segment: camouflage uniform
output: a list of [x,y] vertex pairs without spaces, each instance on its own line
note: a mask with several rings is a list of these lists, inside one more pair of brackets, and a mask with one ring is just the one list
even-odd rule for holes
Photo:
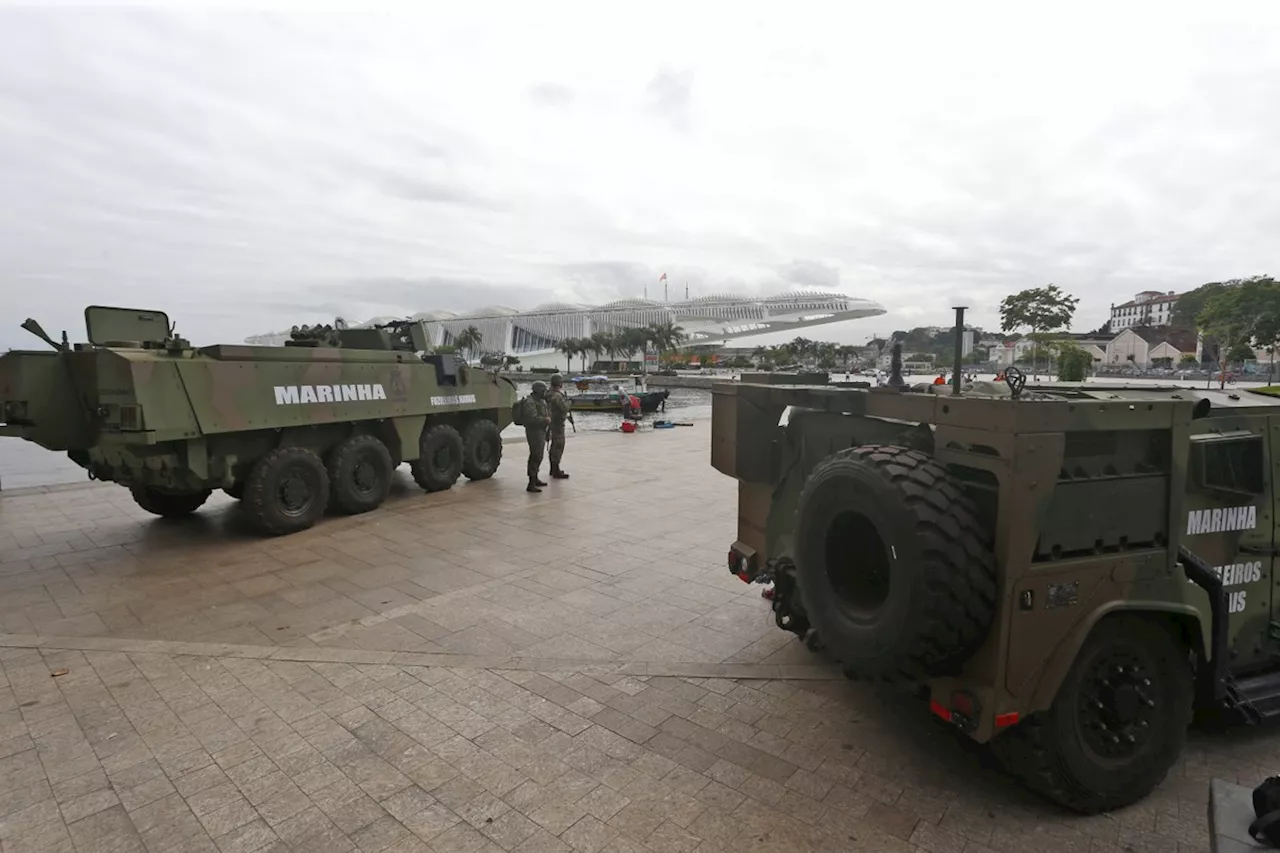
[[532,389],[524,416],[526,436],[529,446],[529,455],[527,472],[529,481],[526,491],[541,492],[540,486],[548,485],[539,479],[538,474],[544,456],[551,416],[545,397],[546,385],[540,381],[533,383]]
[[551,476],[556,479],[566,479],[570,476],[561,470],[560,463],[564,452],[566,435],[565,430],[566,421],[570,416],[571,403],[562,390],[563,378],[557,373],[551,379],[551,390],[546,400],[551,414],[550,431],[550,449],[549,456],[551,468]]

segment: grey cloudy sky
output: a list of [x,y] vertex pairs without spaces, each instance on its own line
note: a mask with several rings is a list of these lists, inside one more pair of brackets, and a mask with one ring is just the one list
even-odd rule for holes
[[0,340],[0,345],[30,344],[13,326],[28,314],[80,336],[80,308],[94,302],[165,308],[187,335],[202,343],[317,320],[504,304],[523,309],[548,300],[600,301],[639,294],[665,270],[675,291],[778,291],[797,286],[826,287],[882,301],[891,313],[822,335],[853,342],[896,328],[946,322],[957,298],[974,307],[974,320],[994,328],[1003,294],[1053,281],[1082,298],[1076,328],[1093,328],[1109,305],[1145,288],[1180,290],[1216,279],[1273,271],[1280,221],[1280,4],[1070,3],[1066,4],[875,4],[559,4],[552,2],[413,12],[360,13],[0,10]]

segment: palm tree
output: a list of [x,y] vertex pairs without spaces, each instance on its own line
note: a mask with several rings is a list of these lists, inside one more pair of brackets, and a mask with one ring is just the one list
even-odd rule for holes
[[571,357],[580,351],[580,342],[574,338],[565,338],[557,343],[556,349],[566,357],[566,373],[571,372]]
[[664,351],[674,350],[687,340],[687,335],[682,327],[671,322],[653,324],[650,328],[651,338],[657,351],[660,362]]
[[589,340],[589,351],[594,355],[594,361],[598,362],[602,355],[611,353],[612,341],[612,335],[607,332],[600,331],[592,334]]
[[469,358],[474,355],[474,351],[482,345],[483,341],[483,335],[474,325],[470,325],[455,337],[455,345],[460,349],[468,353]]
[[576,348],[576,354],[581,357],[582,371],[584,375],[588,372],[587,357],[590,352],[591,342],[589,338],[579,338],[575,340]]
[[627,357],[628,361],[638,350],[641,354],[642,370],[644,370],[645,360],[650,339],[650,331],[646,328],[633,327],[622,330],[618,335],[623,354]]
[[811,353],[816,355],[817,345],[809,339],[802,337],[797,337],[788,345],[795,358],[802,360],[806,359]]
[[610,357],[612,363],[611,368],[616,370],[619,356],[625,352],[626,343],[623,333],[619,332],[614,332],[606,335],[605,345],[606,351]]

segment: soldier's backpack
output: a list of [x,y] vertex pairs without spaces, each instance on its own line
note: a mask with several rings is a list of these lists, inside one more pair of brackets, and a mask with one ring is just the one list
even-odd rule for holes
[[514,424],[518,426],[524,426],[526,421],[526,412],[529,401],[529,397],[520,398],[513,406],[512,411],[512,419]]

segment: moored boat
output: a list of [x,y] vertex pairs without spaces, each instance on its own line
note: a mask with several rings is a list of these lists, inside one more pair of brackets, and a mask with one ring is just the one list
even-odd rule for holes
[[568,398],[574,411],[623,412],[626,407],[626,397],[638,398],[641,413],[651,413],[663,408],[670,393],[668,389],[652,391],[646,390],[633,381],[613,380],[605,376],[586,377],[578,376],[571,380],[573,386],[579,389],[578,393],[570,394]]

